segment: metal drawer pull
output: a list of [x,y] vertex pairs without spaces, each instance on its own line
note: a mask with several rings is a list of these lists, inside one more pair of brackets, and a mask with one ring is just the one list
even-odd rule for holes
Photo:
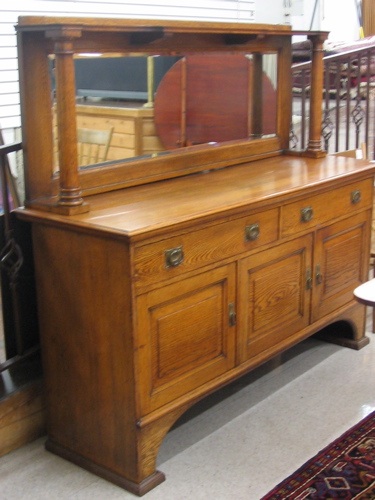
[[301,222],[308,222],[312,220],[313,216],[313,211],[312,207],[308,206],[309,207],[302,208],[301,211]]
[[229,326],[235,326],[236,324],[236,316],[235,307],[233,303],[230,303],[229,306]]
[[356,204],[360,202],[361,200],[361,191],[359,190],[354,190],[356,191],[352,191],[351,196],[351,200],[352,204]]
[[311,290],[313,286],[313,281],[311,275],[311,271],[309,268],[306,272],[306,290]]
[[165,258],[165,264],[167,268],[171,267],[175,267],[179,265],[183,262],[184,258],[183,250],[182,246],[180,246],[175,248],[169,249],[164,252]]
[[245,227],[245,237],[246,241],[253,241],[259,238],[260,232],[259,224],[257,223],[250,225]]

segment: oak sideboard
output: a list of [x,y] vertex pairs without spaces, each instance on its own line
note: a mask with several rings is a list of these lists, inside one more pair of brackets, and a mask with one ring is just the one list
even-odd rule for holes
[[[46,395],[48,434],[46,448],[141,496],[164,480],[164,474],[156,469],[156,456],[164,436],[180,416],[198,400],[313,334],[356,350],[369,343],[365,333],[365,308],[353,299],[353,289],[367,280],[375,166],[367,161],[325,154],[320,143],[322,64],[322,45],[328,33],[308,32],[313,52],[309,143],[305,152],[290,151],[291,96],[290,73],[292,32],[289,27],[253,24],[82,18],[21,17],[17,24],[26,184],[26,204],[16,214],[32,226],[40,330]],[[182,55],[161,122],[178,124],[162,130],[176,147],[129,160],[118,160],[82,168],[77,163],[76,103],[73,60],[84,53],[107,54],[121,53]],[[205,67],[188,56],[199,54],[209,57],[220,53],[236,57],[230,73],[213,75],[207,96],[196,106],[193,98],[207,89],[194,87],[194,96],[189,95],[190,84]],[[264,98],[264,81],[270,93],[275,88],[274,108],[268,110],[274,133],[263,133],[264,110],[271,101]],[[56,140],[53,124],[56,105],[59,164],[57,172],[53,162]],[[227,111],[237,109],[234,120]],[[199,139],[203,122],[205,139]],[[228,95],[230,104],[220,102]]]

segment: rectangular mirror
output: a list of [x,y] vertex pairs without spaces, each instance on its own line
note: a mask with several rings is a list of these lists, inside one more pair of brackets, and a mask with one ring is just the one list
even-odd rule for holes
[[[186,148],[201,147],[276,136],[277,84],[277,54],[272,54],[212,52],[182,56],[158,55],[75,54],[76,119],[78,142],[78,164],[81,169],[123,160],[129,161],[141,158],[153,158]],[[58,173],[58,133],[55,125],[54,130],[55,159],[54,172]],[[51,85],[54,90],[54,61],[51,57]],[[56,104],[53,98],[53,115],[56,115]]]

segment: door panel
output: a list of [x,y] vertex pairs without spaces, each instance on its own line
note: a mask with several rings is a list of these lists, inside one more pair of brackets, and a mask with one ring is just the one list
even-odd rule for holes
[[313,306],[312,321],[316,320],[353,300],[353,290],[367,279],[368,268],[369,256],[369,221],[370,215],[368,211],[321,229],[317,233],[314,267],[315,276],[314,281]]
[[234,304],[235,296],[235,264],[230,264],[180,281],[140,296],[138,302],[137,314],[139,327],[139,370],[144,374],[141,392],[142,406],[145,412],[150,411],[187,393],[228,370],[234,366],[234,356],[235,328],[229,324],[229,316],[230,304]]
[[249,257],[240,261],[239,276],[239,287],[240,293],[238,327],[240,341],[238,355],[239,362],[244,362],[264,350],[275,345],[309,324],[310,292],[306,287],[307,270],[311,268],[312,256],[312,234],[297,239]]

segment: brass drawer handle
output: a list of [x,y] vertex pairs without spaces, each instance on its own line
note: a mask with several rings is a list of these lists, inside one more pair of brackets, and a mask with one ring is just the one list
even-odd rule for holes
[[311,290],[313,287],[313,280],[311,275],[311,271],[309,268],[306,272],[306,290]]
[[229,326],[235,326],[236,324],[236,316],[235,307],[233,303],[230,303],[229,306]]
[[183,262],[184,258],[184,255],[182,246],[180,246],[175,248],[169,249],[164,252],[165,258],[165,265],[167,268],[171,267],[175,267],[179,265]]
[[260,228],[258,223],[254,223],[256,224],[252,224],[245,227],[245,237],[246,241],[254,241],[258,239],[260,234]]
[[309,207],[302,208],[301,211],[301,222],[308,222],[312,220],[313,216],[313,211],[312,207],[308,206]]
[[352,204],[356,204],[360,202],[361,200],[361,191],[359,190],[354,190],[356,191],[352,191],[351,196],[351,202]]

